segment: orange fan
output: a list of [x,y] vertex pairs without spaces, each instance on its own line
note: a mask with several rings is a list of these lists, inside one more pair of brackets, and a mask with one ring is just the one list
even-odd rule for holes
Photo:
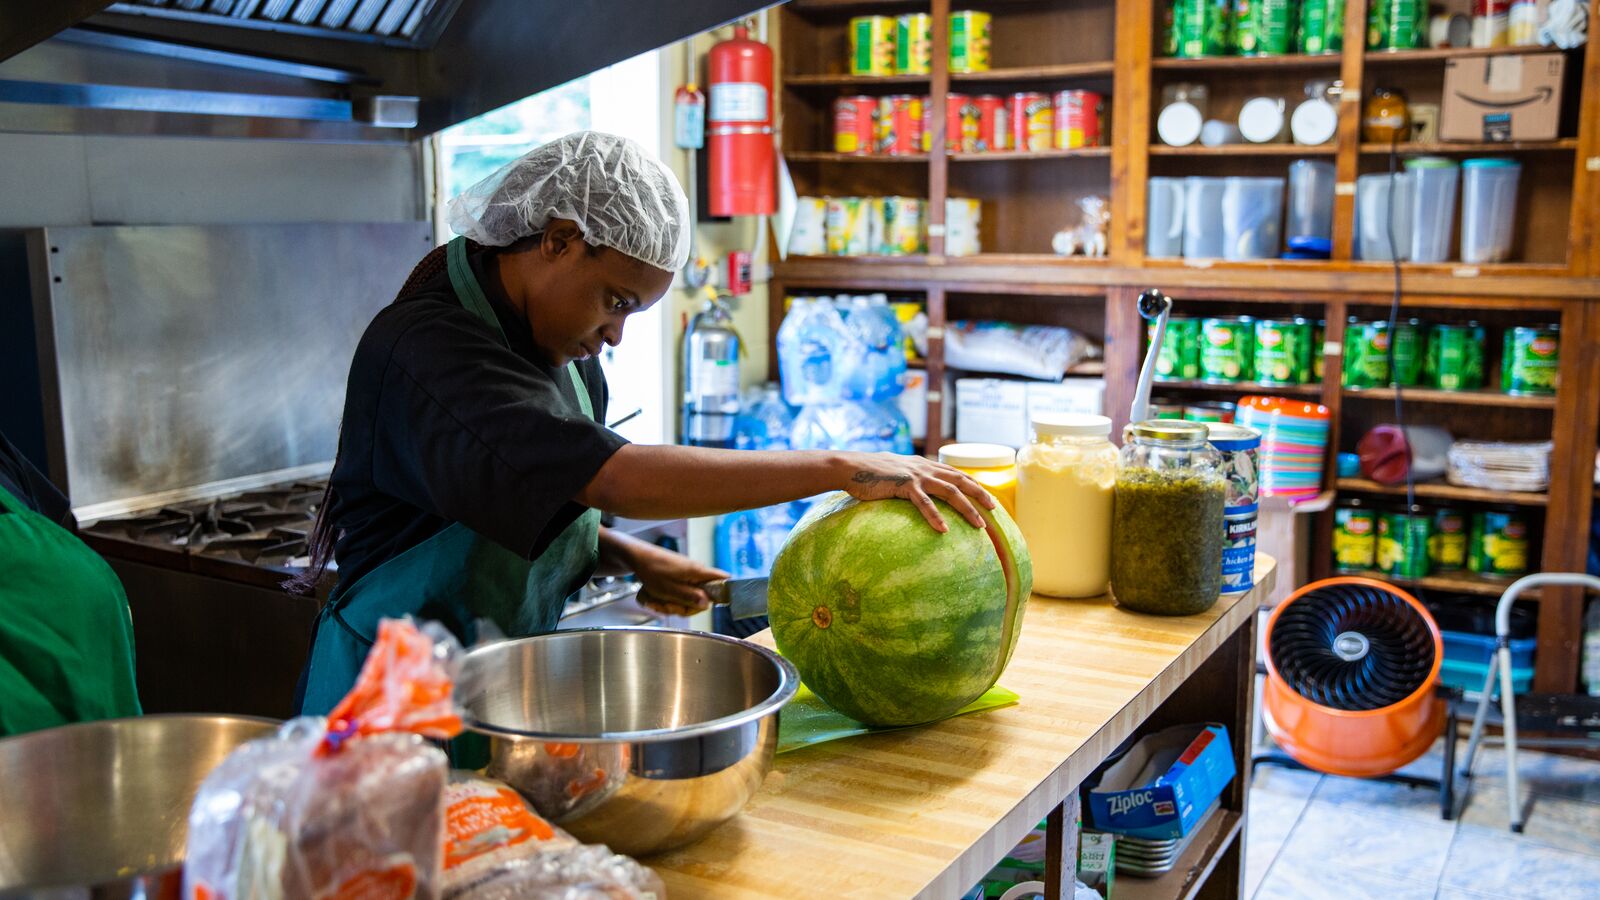
[[1373,777],[1391,773],[1421,756],[1440,735],[1449,703],[1437,693],[1443,650],[1440,632],[1431,616],[1417,599],[1389,584],[1367,578],[1341,577],[1311,583],[1297,591],[1274,610],[1267,624],[1267,677],[1264,698],[1264,721],[1275,742],[1296,761],[1320,772],[1353,777]]

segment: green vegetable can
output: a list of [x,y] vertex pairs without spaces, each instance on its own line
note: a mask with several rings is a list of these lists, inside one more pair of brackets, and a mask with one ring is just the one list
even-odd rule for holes
[[1472,572],[1493,577],[1519,577],[1528,573],[1529,531],[1527,518],[1517,509],[1495,509],[1478,512],[1473,516],[1468,548],[1468,566]]
[[1467,517],[1460,510],[1452,508],[1436,508],[1433,512],[1431,533],[1428,539],[1428,556],[1430,569],[1436,572],[1459,571],[1466,567],[1469,534]]
[[[1343,386],[1358,388],[1384,387],[1396,381],[1405,386],[1415,386],[1420,379],[1424,355],[1419,352],[1420,322],[1414,319],[1397,323],[1392,336],[1386,321],[1361,322],[1352,317],[1346,327],[1343,363]],[[1394,343],[1394,361],[1397,377],[1390,378],[1388,355],[1391,339]]]
[[[1199,319],[1174,317],[1168,320],[1165,335],[1157,356],[1155,379],[1160,380],[1194,380],[1199,378],[1199,349],[1198,340],[1200,329]],[[1147,340],[1153,340],[1155,327],[1152,323],[1147,329]]]
[[1173,23],[1178,32],[1177,56],[1189,58],[1220,56],[1230,54],[1234,46],[1234,19],[1231,0],[1176,0]]
[[1253,370],[1252,362],[1254,341],[1253,320],[1248,317],[1224,317],[1201,319],[1199,337],[1199,372],[1201,379],[1209,383],[1230,384],[1250,380]]
[[1377,560],[1379,569],[1394,578],[1412,580],[1424,577],[1429,573],[1428,545],[1432,527],[1432,519],[1418,506],[1412,506],[1409,513],[1403,510],[1383,512],[1378,518]]
[[1326,320],[1319,320],[1314,325],[1312,331],[1312,381],[1319,384],[1323,381],[1324,376]]
[[1369,49],[1414,49],[1422,46],[1423,32],[1428,21],[1426,0],[1374,0],[1369,7],[1367,45]]
[[1309,320],[1297,318],[1293,320],[1257,320],[1254,324],[1254,342],[1252,364],[1255,380],[1263,384],[1278,385],[1308,384],[1312,376],[1312,327]]
[[1296,45],[1297,52],[1304,54],[1318,54],[1339,52],[1342,48],[1342,41],[1345,17],[1345,0],[1302,0],[1300,7],[1299,26]]
[[1428,386],[1445,390],[1475,390],[1483,387],[1485,372],[1485,329],[1475,321],[1464,325],[1455,324],[1436,325],[1429,331],[1424,369],[1424,381]]
[[1332,536],[1333,566],[1336,571],[1342,573],[1355,573],[1375,569],[1377,564],[1377,514],[1358,499],[1351,499],[1341,504],[1335,511],[1334,528]]
[[1283,55],[1289,52],[1293,30],[1291,16],[1292,0],[1236,0],[1235,11],[1235,46],[1240,55]]
[[1182,0],[1168,0],[1164,7],[1163,24],[1159,55],[1165,57],[1175,57],[1179,55],[1180,34],[1182,30],[1182,23],[1186,7]]
[[1538,327],[1519,327],[1508,329],[1505,334],[1502,363],[1502,387],[1505,393],[1515,395],[1547,395],[1556,393],[1560,346],[1558,325]]

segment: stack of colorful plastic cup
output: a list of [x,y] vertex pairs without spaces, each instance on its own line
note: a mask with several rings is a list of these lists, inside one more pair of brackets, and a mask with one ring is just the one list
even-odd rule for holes
[[1321,404],[1268,396],[1248,396],[1239,400],[1235,423],[1259,430],[1262,436],[1260,451],[1261,496],[1277,496],[1295,500],[1309,499],[1319,494],[1329,436],[1330,410]]

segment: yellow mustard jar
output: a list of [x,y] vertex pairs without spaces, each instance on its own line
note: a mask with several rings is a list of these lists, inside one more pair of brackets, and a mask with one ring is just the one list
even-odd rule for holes
[[981,443],[955,443],[942,446],[938,455],[939,461],[965,472],[991,493],[1014,519],[1016,515],[1016,491],[1018,476],[1015,450],[1004,445]]

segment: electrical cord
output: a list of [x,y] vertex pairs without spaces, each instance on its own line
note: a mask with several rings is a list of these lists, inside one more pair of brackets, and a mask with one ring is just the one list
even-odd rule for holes
[[[1406,502],[1405,513],[1406,533],[1400,537],[1403,546],[1409,546],[1415,500],[1414,458],[1405,427],[1402,380],[1396,367],[1397,331],[1402,300],[1402,277],[1401,258],[1396,229],[1396,213],[1398,189],[1398,143],[1400,135],[1398,129],[1392,134],[1389,156],[1389,191],[1386,229],[1390,245],[1393,282],[1393,288],[1387,328],[1388,342],[1386,357],[1389,379],[1394,391],[1393,409],[1396,426],[1399,430],[1406,458]],[[1413,356],[1419,351],[1415,344],[1412,349]]]

